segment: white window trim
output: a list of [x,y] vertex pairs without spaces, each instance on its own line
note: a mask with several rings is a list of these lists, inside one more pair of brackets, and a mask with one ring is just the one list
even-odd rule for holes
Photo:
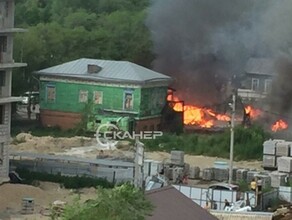
[[[265,93],[269,93],[271,89],[272,81],[271,79],[265,79],[265,84],[264,91]],[[267,87],[268,83],[269,81],[270,88],[268,92],[268,87],[267,89],[268,85]]]
[[[257,78],[252,78],[251,85],[251,90],[254,91],[258,91],[259,89],[259,79]],[[257,82],[257,89],[252,88],[255,86],[253,86],[254,84],[254,80],[258,81]]]

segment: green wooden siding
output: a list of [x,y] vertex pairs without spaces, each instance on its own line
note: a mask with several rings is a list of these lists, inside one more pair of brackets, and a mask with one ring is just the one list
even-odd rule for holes
[[[128,111],[135,112],[139,112],[140,106],[140,99],[141,89],[137,89],[117,87],[100,86],[85,84],[79,83],[81,84],[59,82],[55,82],[41,81],[40,98],[40,105],[42,109],[55,110],[70,112],[81,112],[84,108],[86,103],[79,103],[79,95],[80,91],[88,91],[88,100],[93,100],[94,91],[100,91],[103,93],[102,104],[96,104],[95,107],[97,108],[115,110],[120,111],[124,110],[123,106],[124,96],[125,91],[131,91],[133,94],[133,109],[129,109]],[[54,102],[47,100],[47,86],[55,85],[56,91],[55,100]]]
[[153,88],[142,88],[141,91],[141,107],[140,116],[142,117],[153,116],[161,114],[161,112],[166,102],[167,91],[167,87],[157,87]]

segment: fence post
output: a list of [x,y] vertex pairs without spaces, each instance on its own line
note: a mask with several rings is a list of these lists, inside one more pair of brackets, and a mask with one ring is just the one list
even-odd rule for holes
[[113,171],[113,178],[112,183],[115,184],[115,181],[116,171]]

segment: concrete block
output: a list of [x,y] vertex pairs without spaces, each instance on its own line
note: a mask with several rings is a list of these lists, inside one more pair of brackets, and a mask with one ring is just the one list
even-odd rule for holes
[[269,176],[271,177],[271,186],[275,188],[278,188],[280,186],[284,186],[285,184],[285,180],[287,176],[287,175],[288,174],[284,173],[278,171],[275,171],[271,172]]
[[276,144],[280,142],[284,142],[284,140],[268,140],[264,142],[263,145],[263,154],[270,155],[275,155],[276,153]]
[[262,181],[262,189],[271,187],[271,177],[268,175],[262,174],[258,174],[260,175],[256,175],[256,178],[260,178]]
[[266,168],[276,168],[276,165],[277,161],[276,156],[272,155],[263,155],[263,167]]
[[183,166],[184,164],[184,152],[182,151],[171,151],[171,163],[175,165]]
[[219,181],[227,181],[229,177],[229,170],[227,169],[221,169],[215,168],[213,169],[214,175],[214,180]]
[[277,161],[278,167],[278,171],[280,172],[284,172],[291,173],[292,171],[292,158],[290,157],[279,157]]
[[283,142],[280,142],[276,144],[276,155],[279,156],[290,156],[291,142],[286,142],[287,141]]
[[200,168],[198,167],[190,167],[189,178],[192,179],[199,179],[200,177]]
[[249,170],[247,169],[238,169],[236,172],[236,181],[238,182],[243,181],[247,181],[247,174]]
[[182,177],[183,175],[183,168],[179,167],[175,167],[177,168],[173,168],[173,181],[175,181],[179,178],[177,177]]
[[202,175],[202,179],[208,181],[214,180],[214,173],[213,168],[206,168],[205,170],[204,168]]
[[189,175],[190,173],[190,164],[186,163],[184,165],[184,174]]

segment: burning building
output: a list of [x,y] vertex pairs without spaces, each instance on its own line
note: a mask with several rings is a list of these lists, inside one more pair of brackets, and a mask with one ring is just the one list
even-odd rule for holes
[[[290,23],[291,18],[292,2],[288,0],[279,1],[265,0],[226,0],[221,2],[219,7],[215,0],[183,0],[179,1],[173,0],[168,1],[159,0],[151,2],[146,23],[151,32],[156,59],[153,63],[154,69],[160,72],[170,74],[174,81],[173,85],[177,90],[175,96],[168,98],[174,105],[173,110],[178,111],[183,111],[183,121],[186,126],[198,126],[204,128],[210,128],[216,126],[220,122],[227,123],[230,116],[228,108],[228,98],[233,88],[238,89],[238,95],[243,99],[243,103],[237,106],[243,114],[243,121],[249,123],[255,120],[267,125],[271,130],[279,131],[272,126],[275,125],[285,128],[279,119],[289,125],[289,121],[285,117],[291,113],[292,108],[290,78],[289,69],[292,58],[292,29]],[[244,87],[241,87],[242,73],[249,77],[244,80]],[[249,102],[250,97],[256,102]],[[184,101],[183,107],[179,101]],[[217,105],[223,107],[218,109]]]

